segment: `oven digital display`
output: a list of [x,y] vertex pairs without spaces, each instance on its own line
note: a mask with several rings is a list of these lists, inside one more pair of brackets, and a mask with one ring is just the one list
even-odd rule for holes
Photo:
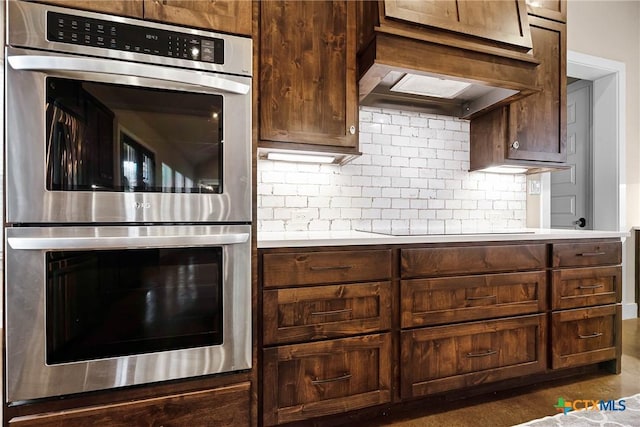
[[150,28],[121,23],[52,12],[47,12],[47,39],[51,41],[104,48],[174,58],[198,61],[219,64],[224,64],[224,40],[216,38],[208,38],[195,35]]

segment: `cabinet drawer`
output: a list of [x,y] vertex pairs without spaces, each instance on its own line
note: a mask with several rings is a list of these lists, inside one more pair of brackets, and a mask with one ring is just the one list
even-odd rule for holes
[[390,359],[391,355],[391,334],[380,334],[312,343],[284,346],[264,350],[264,368],[263,391],[264,425],[268,426],[320,416],[339,413],[389,402],[391,381]]
[[10,420],[9,424],[18,427],[75,427],[98,426],[123,427],[138,426],[152,426],[204,425],[225,427],[250,426],[250,382],[245,382],[230,386],[209,390],[179,394],[136,401],[55,412],[46,414],[17,417]]
[[546,248],[544,244],[533,244],[529,245],[509,245],[431,248],[402,249],[401,254],[402,263],[401,272],[403,278],[427,276],[465,274],[516,271],[542,269],[546,267]]
[[372,250],[370,251],[304,252],[300,253],[268,253],[263,255],[263,284],[265,288],[278,286],[367,281],[390,279],[391,273],[391,250]]
[[443,326],[403,331],[401,335],[401,388],[402,398],[416,397],[510,378],[546,370],[546,314],[534,315],[508,318],[492,321],[475,322],[451,326]]
[[614,359],[620,355],[621,341],[620,335],[616,331],[621,331],[621,305],[609,305],[607,306],[563,311],[552,313],[552,367],[553,369],[591,364],[597,362]]
[[584,268],[556,270],[552,272],[552,309],[564,309],[617,303],[621,301],[621,267],[594,267],[592,268]]
[[621,264],[621,244],[618,240],[610,242],[595,242],[573,243],[561,243],[553,245],[552,265],[554,268],[563,267],[575,267],[605,265]]
[[546,272],[526,273],[508,273],[492,275],[467,276],[432,279],[423,279],[405,280],[401,282],[402,328],[457,322],[534,313],[546,310]]
[[264,291],[263,298],[264,345],[343,337],[349,335],[375,332],[391,329],[391,286],[389,281],[372,283],[322,286]]

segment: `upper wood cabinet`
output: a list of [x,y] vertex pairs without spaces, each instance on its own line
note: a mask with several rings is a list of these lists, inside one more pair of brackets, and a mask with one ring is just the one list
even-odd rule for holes
[[428,26],[479,37],[527,49],[532,47],[527,17],[526,6],[524,0],[503,0],[499,1],[491,0],[482,1],[472,0],[432,0],[426,1],[384,0],[385,17],[401,20],[412,23]]
[[258,61],[260,68],[259,135],[261,147],[293,148],[323,151],[322,147],[331,147],[353,152],[358,150],[358,105],[356,93],[356,44],[355,21],[356,1],[340,1],[284,2],[266,1],[260,3],[260,52]]
[[492,166],[511,165],[537,166],[544,169],[560,166],[566,161],[566,24],[530,16],[529,20],[533,41],[533,55],[541,61],[536,71],[536,82],[541,91],[472,120],[471,129],[470,165],[472,171]]
[[137,18],[143,18],[143,0],[113,0],[109,1],[99,0],[44,0],[40,2],[58,6],[104,13]]
[[562,22],[566,22],[566,15],[567,11],[566,6],[566,0],[526,0],[528,13],[537,16]]
[[252,2],[244,0],[144,0],[144,18],[162,22],[214,30],[218,31],[251,36],[252,32]]
[[252,36],[252,2],[245,0],[99,0],[43,0],[42,2],[59,6],[123,16],[152,20],[165,23],[188,26],[229,33]]

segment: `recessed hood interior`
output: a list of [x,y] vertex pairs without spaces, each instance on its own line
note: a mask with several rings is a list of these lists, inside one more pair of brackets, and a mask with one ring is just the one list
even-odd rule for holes
[[392,70],[380,80],[378,84],[360,101],[361,105],[391,108],[410,109],[430,113],[466,118],[486,109],[500,102],[504,102],[519,94],[518,90],[488,86],[472,82],[431,73],[407,72]]
[[[387,33],[377,27],[368,46],[359,53],[359,96],[361,105],[427,112],[469,119],[499,106],[508,104],[538,91],[536,84],[535,70],[538,63],[530,53],[519,52],[499,55],[489,50],[485,52],[471,51],[458,47]],[[442,96],[442,86],[451,91]],[[441,95],[434,97],[434,92]]]

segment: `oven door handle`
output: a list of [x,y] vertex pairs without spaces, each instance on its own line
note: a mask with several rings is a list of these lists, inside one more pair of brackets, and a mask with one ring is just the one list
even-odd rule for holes
[[12,68],[16,70],[50,71],[86,72],[95,73],[130,76],[175,82],[185,84],[228,92],[243,95],[248,94],[251,89],[249,85],[227,79],[223,77],[208,75],[198,71],[189,71],[173,68],[129,62],[125,63],[115,60],[92,58],[82,58],[62,56],[27,55],[10,55],[7,59]]
[[7,239],[9,246],[15,250],[80,250],[93,249],[97,250],[118,249],[143,248],[184,247],[228,245],[246,243],[249,239],[249,233],[223,233],[219,234],[193,235],[189,236],[138,236],[134,237],[126,236],[84,237],[11,237]]

